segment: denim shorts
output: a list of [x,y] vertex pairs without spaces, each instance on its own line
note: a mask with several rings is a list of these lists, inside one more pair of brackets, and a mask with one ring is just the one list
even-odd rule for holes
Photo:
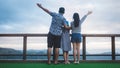
[[78,43],[82,42],[82,35],[79,33],[72,33],[71,40],[72,43]]

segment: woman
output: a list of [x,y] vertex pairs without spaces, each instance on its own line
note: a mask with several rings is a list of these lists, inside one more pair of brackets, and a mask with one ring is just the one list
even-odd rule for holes
[[61,38],[61,47],[63,51],[64,61],[65,64],[70,64],[69,59],[68,61],[69,57],[69,52],[71,49],[71,44],[69,30],[70,30],[69,26],[69,22],[67,21],[66,21],[63,28],[63,32]]
[[[82,37],[81,32],[81,25],[88,15],[92,13],[93,12],[89,11],[88,12],[85,16],[84,14],[84,18],[83,16],[81,20],[80,21],[79,14],[78,13],[74,13],[73,18],[73,22],[71,22],[72,34],[72,35],[71,38],[72,36],[71,41],[73,45],[73,53],[74,59],[74,63],[79,63],[80,57],[80,44],[82,40],[81,37]],[[76,53],[77,55],[77,61],[76,58]]]

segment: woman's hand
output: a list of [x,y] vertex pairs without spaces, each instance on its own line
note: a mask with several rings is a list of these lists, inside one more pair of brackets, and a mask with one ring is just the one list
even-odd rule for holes
[[88,11],[87,15],[93,14],[92,13],[92,11]]

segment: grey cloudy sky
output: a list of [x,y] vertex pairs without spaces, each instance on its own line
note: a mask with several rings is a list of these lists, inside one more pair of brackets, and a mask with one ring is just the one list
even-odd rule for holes
[[0,0],[0,33],[46,33],[48,32],[51,20],[51,17],[46,13],[40,9],[36,6],[36,3],[40,3],[45,7],[49,9],[50,11],[57,12],[59,7],[63,6],[64,8],[65,6],[66,11],[64,15],[65,17],[69,22],[72,21],[72,16],[74,12],[78,12],[80,15],[81,18],[84,14],[86,14],[88,10],[92,10],[93,12],[94,13],[90,15],[83,24],[82,27],[82,33],[98,33],[102,34],[111,33],[117,33],[118,35],[120,29],[119,24],[120,26],[120,14],[120,1],[118,0],[83,0]]
[[[64,15],[65,17],[69,22],[72,21],[72,17],[74,12],[78,12],[80,14],[80,18],[90,10],[94,13],[87,17],[87,18],[82,25],[82,33],[91,34],[120,34],[120,0],[0,0],[0,34],[3,33],[48,33],[50,24],[51,22],[51,16],[46,13],[42,10],[36,6],[36,3],[40,3],[45,7],[54,12],[58,12],[58,8],[62,6],[63,7],[65,7],[66,11]],[[105,48],[109,50],[110,50],[110,43],[111,42],[107,43],[106,42],[101,44],[95,43],[94,41],[89,43],[91,45],[97,45],[99,46],[94,46],[94,49],[93,48],[92,46],[88,46],[86,47],[90,48],[93,53],[95,48],[97,51],[100,47],[101,49]],[[1,41],[0,44],[4,46],[0,46],[2,47],[11,47],[10,43],[8,38],[0,38]],[[13,45],[12,47],[17,49],[21,48],[22,50],[22,46],[17,46],[19,45],[23,45],[19,43],[23,42],[20,40],[18,41],[20,42],[11,44]],[[37,46],[40,44],[36,43],[36,48],[46,48],[46,42],[43,46],[39,47]],[[27,47],[32,48],[35,46],[33,43],[28,43],[31,45],[33,44],[33,46],[29,46]],[[102,47],[98,45],[107,45],[109,46]],[[119,50],[120,48],[120,46],[117,46],[117,50]],[[15,40],[10,38],[10,41]],[[4,42],[7,40],[8,40],[8,42]],[[118,45],[120,44],[118,40]]]
[[64,8],[65,6],[66,11],[64,15],[65,17],[69,22],[72,21],[72,16],[74,12],[78,12],[80,15],[81,18],[84,14],[86,14],[88,10],[92,10],[93,12],[85,21],[82,26],[82,33],[98,33],[102,34],[111,33],[120,33],[119,31],[120,29],[119,25],[120,25],[120,5],[120,1],[118,0],[0,0],[0,33],[46,33],[48,32],[51,20],[51,17],[46,13],[40,9],[36,6],[36,3],[40,3],[45,7],[49,9],[50,11],[57,12],[59,7],[63,6]]

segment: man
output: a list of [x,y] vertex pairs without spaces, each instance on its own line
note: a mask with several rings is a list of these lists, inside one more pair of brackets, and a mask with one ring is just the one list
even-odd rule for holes
[[48,64],[51,64],[51,59],[50,61],[51,55],[52,46],[53,47],[55,47],[55,57],[54,64],[57,64],[58,62],[59,51],[61,40],[62,28],[64,24],[64,23],[66,20],[63,16],[63,15],[65,11],[66,10],[62,7],[59,8],[59,13],[55,13],[50,11],[42,6],[41,4],[37,3],[37,6],[43,10],[47,13],[52,16],[52,20],[48,35],[47,39],[48,47],[47,53],[48,57]]

